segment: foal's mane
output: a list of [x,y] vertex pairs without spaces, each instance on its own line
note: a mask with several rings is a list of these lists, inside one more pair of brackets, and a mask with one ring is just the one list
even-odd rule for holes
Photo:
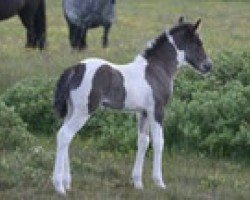
[[168,32],[172,35],[177,32],[181,30],[192,30],[193,26],[191,23],[182,23],[184,24],[179,24],[173,27],[168,31],[167,30],[162,33],[150,42],[149,46],[143,51],[143,56],[146,57],[150,57],[155,51],[158,48],[165,42],[163,41],[167,41],[168,39],[166,35],[167,31]]
[[149,46],[145,49],[143,53],[144,57],[146,57],[146,58],[150,56],[154,53],[155,49],[156,49],[162,45],[164,41],[166,41],[167,40],[166,33],[164,32],[151,41],[150,42]]

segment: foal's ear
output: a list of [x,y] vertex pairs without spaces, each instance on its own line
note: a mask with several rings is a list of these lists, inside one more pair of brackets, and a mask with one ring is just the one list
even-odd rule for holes
[[184,16],[180,16],[180,17],[178,21],[179,25],[180,24],[184,23]]
[[199,18],[195,24],[193,30],[195,33],[197,31],[201,23],[201,18]]

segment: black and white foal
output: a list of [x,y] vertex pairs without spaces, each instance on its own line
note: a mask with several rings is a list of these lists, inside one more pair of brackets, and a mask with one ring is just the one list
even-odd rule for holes
[[64,120],[64,122],[58,133],[57,140],[57,151],[53,176],[53,184],[58,193],[65,194],[66,190],[70,188],[71,180],[68,149],[71,141],[80,128],[84,125],[91,115],[99,106],[136,111],[138,114],[138,149],[132,174],[133,183],[135,187],[139,189],[143,188],[142,179],[142,174],[144,158],[149,144],[149,136],[151,138],[153,149],[153,168],[152,177],[156,185],[161,188],[166,188],[162,176],[162,154],[164,142],[162,124],[163,126],[164,108],[173,90],[173,83],[175,74],[179,66],[186,62],[192,65],[194,68],[203,73],[209,72],[213,65],[205,52],[197,31],[200,21],[199,19],[195,24],[183,22],[183,18],[180,18],[178,24],[169,30],[164,32],[153,41],[143,53],[138,55],[133,62],[125,65],[117,65],[102,59],[94,58],[84,60],[70,68],[66,69],[58,81],[55,96],[54,106]]

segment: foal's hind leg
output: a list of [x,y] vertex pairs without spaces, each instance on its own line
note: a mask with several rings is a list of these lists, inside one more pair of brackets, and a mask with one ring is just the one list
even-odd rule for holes
[[[64,185],[66,190],[69,190],[71,187],[71,178],[72,180],[70,172],[69,155],[69,150],[67,150],[64,158],[64,164],[63,181],[63,185]],[[68,123],[68,122],[72,116],[73,112],[72,106],[69,103],[68,105],[68,112],[64,120],[64,123]]]
[[74,136],[80,129],[82,127],[89,117],[90,116],[86,113],[80,112],[80,109],[76,110],[74,110],[72,115],[69,120],[68,120],[63,124],[58,133],[57,138],[57,153],[56,157],[54,170],[53,175],[53,183],[55,188],[57,192],[61,194],[65,194],[65,189],[69,188],[71,179],[70,174],[69,160],[68,155],[68,151],[69,145]]
[[144,159],[149,143],[149,122],[148,117],[146,112],[143,112],[138,115],[138,148],[137,152],[134,166],[132,174],[133,183],[135,188],[140,189],[144,188],[143,187],[142,180],[142,175]]

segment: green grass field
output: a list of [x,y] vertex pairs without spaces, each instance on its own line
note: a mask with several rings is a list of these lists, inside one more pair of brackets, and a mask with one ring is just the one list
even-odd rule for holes
[[146,42],[159,34],[166,28],[168,28],[175,23],[180,15],[186,16],[188,20],[193,21],[200,17],[203,19],[203,26],[201,30],[201,34],[209,53],[213,55],[218,54],[224,50],[230,50],[241,51],[249,47],[250,36],[249,21],[250,16],[249,11],[250,6],[249,3],[231,2],[227,3],[223,2],[210,2],[170,0],[158,0],[154,1],[146,0],[135,1],[131,0],[122,1],[118,1],[117,8],[117,18],[110,35],[110,47],[106,49],[101,49],[101,41],[102,29],[89,30],[88,39],[89,49],[83,52],[73,52],[69,47],[67,26],[62,13],[61,0],[47,1],[48,19],[48,49],[43,52],[27,50],[23,47],[25,43],[25,35],[24,30],[18,18],[14,18],[0,23],[0,58],[1,62],[0,69],[0,93],[10,86],[18,80],[35,75],[57,76],[61,73],[63,69],[82,59],[89,57],[102,57],[118,63],[125,63],[133,59],[140,51],[144,49]]
[[[101,57],[116,63],[125,63],[130,61],[141,51],[145,48],[146,42],[161,33],[164,29],[169,27],[177,21],[180,15],[184,15],[188,20],[193,21],[201,16],[203,23],[200,32],[208,52],[212,58],[224,51],[238,51],[249,50],[250,46],[250,2],[226,2],[185,0],[123,0],[117,1],[117,17],[110,34],[110,46],[102,50],[101,43],[102,29],[90,30],[88,36],[88,49],[80,52],[71,50],[69,46],[67,26],[63,17],[61,0],[47,1],[48,35],[48,48],[42,52],[38,50],[30,50],[23,48],[25,44],[25,31],[17,17],[0,23],[0,95],[20,80],[34,76],[51,77],[57,77],[64,69],[78,61],[88,57]],[[71,144],[71,158],[73,165],[72,171],[73,175],[73,188],[68,194],[67,199],[227,199],[250,199],[250,166],[243,160],[230,161],[225,159],[207,158],[201,155],[181,153],[181,152],[169,154],[165,152],[163,157],[164,161],[163,168],[167,187],[165,191],[155,188],[151,179],[151,152],[148,153],[145,165],[144,179],[145,187],[143,191],[135,191],[130,183],[130,178],[134,156],[134,151],[126,155],[117,153],[100,152],[88,144],[94,141],[84,142],[79,137]],[[39,145],[43,146],[44,151],[50,152],[45,166],[41,166],[34,174],[25,161],[18,162],[18,166],[11,166],[14,174],[5,174],[0,171],[0,199],[62,199],[54,191],[50,180],[52,175],[55,137],[39,138]],[[3,165],[18,158],[10,152],[0,152],[0,161]],[[27,174],[23,177],[17,176],[20,168],[27,168]],[[32,159],[27,151],[27,158]],[[26,155],[24,151],[22,157],[25,159]],[[6,182],[12,183],[6,186]]]

